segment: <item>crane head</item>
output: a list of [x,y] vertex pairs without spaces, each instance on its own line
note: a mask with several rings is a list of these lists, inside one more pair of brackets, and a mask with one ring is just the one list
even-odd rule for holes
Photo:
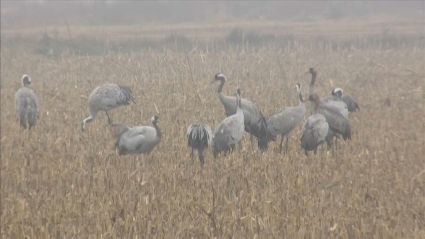
[[331,94],[335,96],[336,95],[340,97],[342,96],[343,90],[340,88],[334,88],[331,93]]
[[300,83],[297,83],[295,86],[295,87],[298,93],[299,92],[301,91],[301,87]]
[[240,97],[241,97],[241,92],[239,88],[236,90],[236,94]]
[[308,71],[304,73],[307,74],[316,74],[317,73],[315,69],[316,68],[310,67]]
[[220,81],[225,81],[226,79],[225,75],[222,73],[217,73],[215,76],[214,80],[211,82]]
[[159,118],[159,117],[155,115],[156,116],[152,116],[151,121],[154,125],[155,124],[158,122]]
[[23,86],[27,86],[27,85],[31,84],[31,78],[26,74],[25,73],[22,77],[22,84]]

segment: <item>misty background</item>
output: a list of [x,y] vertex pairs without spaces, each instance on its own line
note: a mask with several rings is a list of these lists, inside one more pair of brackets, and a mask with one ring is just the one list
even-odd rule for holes
[[424,7],[424,1],[288,1],[250,1],[245,2],[233,1],[229,2],[223,1],[145,1],[141,2],[100,0],[100,1],[1,1],[1,28],[46,26],[57,26],[63,24],[67,21],[69,25],[101,25],[140,24],[188,22],[227,20],[248,19],[284,21],[285,20],[304,20],[337,19],[346,17],[385,14],[396,15],[402,17],[415,15],[423,17]]
[[320,46],[327,45],[333,48],[355,47],[360,48],[371,47],[390,48],[404,46],[424,46],[425,1],[252,1],[247,2],[235,1],[146,1],[142,2],[101,0],[103,1],[1,1],[1,33],[2,45],[32,51],[38,54],[56,56],[68,52],[82,54],[102,54],[109,51],[133,51],[147,48],[157,50],[168,48],[176,50],[189,50],[195,47],[206,49],[226,49],[231,46],[246,45],[259,48],[267,46],[282,48],[299,44]]

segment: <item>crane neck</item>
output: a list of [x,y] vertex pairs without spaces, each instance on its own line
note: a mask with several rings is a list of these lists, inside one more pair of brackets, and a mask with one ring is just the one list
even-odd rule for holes
[[320,101],[316,101],[312,102],[313,104],[313,112],[311,113],[316,114],[318,113],[318,109],[320,105]]
[[242,112],[241,103],[241,97],[240,96],[236,96],[236,100],[237,112],[240,112],[238,111]]
[[225,78],[221,78],[220,80],[220,84],[218,88],[218,92],[217,90],[218,93],[222,93],[222,89],[224,85],[225,81]]
[[315,72],[310,73],[312,74],[311,83],[310,81],[309,90],[309,95],[310,95],[314,94],[315,88],[315,84],[317,73]]
[[298,92],[298,96],[299,104],[300,106],[304,104],[304,100],[303,100],[301,91]]
[[161,132],[158,126],[156,121],[154,121],[152,122],[154,129],[155,127],[156,132],[156,136],[159,138],[161,138]]

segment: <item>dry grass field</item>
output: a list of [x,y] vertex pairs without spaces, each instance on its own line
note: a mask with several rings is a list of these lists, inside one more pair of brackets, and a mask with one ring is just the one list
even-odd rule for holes
[[241,28],[247,30],[254,30],[260,33],[270,33],[277,36],[284,35],[290,33],[303,36],[322,35],[340,37],[355,37],[378,33],[384,30],[406,34],[417,34],[423,32],[423,17],[414,17],[404,18],[385,15],[372,15],[361,19],[357,18],[345,18],[337,21],[330,19],[326,19],[318,21],[279,21],[265,20],[261,21],[257,20],[231,20],[226,18],[207,23],[188,22],[176,24],[154,24],[111,26],[68,26],[45,27],[9,28],[2,29],[2,33],[10,36],[33,37],[46,30],[54,32],[60,37],[67,38],[70,34],[74,36],[83,35],[90,35],[101,36],[107,38],[121,39],[144,38],[158,39],[177,32],[191,38],[206,39],[217,36],[221,36],[227,31],[237,28]]
[[[372,49],[368,50],[317,48],[298,45],[279,50],[267,48],[256,50],[242,48],[219,52],[196,50],[189,53],[190,65],[184,53],[167,50],[156,52],[147,50],[92,56],[64,55],[56,59],[5,47],[1,48],[1,235],[7,238],[236,238],[425,238],[425,171],[424,149],[425,89],[424,48],[402,47],[388,50]],[[335,156],[325,152],[306,157],[300,149],[299,135],[302,124],[291,134],[288,155],[275,152],[277,142],[271,142],[267,152],[252,151],[246,133],[242,151],[214,160],[210,148],[206,155],[206,162],[203,170],[196,159],[190,160],[185,133],[189,124],[199,121],[209,124],[214,129],[224,117],[224,111],[216,93],[218,84],[210,84],[215,74],[221,71],[229,78],[223,90],[227,95],[234,94],[235,87],[241,87],[243,97],[256,103],[266,117],[282,107],[297,104],[295,84],[300,82],[305,96],[311,76],[303,74],[312,65],[318,70],[317,90],[320,96],[328,95],[334,85],[340,87],[357,99],[361,111],[350,115],[354,135],[350,142],[343,142]],[[125,84],[132,87],[137,103],[110,111],[114,121],[132,125],[150,125],[149,118],[158,114],[163,137],[151,157],[118,156],[113,148],[114,142],[109,132],[106,117],[102,111],[83,133],[79,125],[88,115],[87,98],[95,87],[106,82]],[[40,105],[40,119],[29,138],[28,133],[20,129],[14,113],[14,95],[25,72],[34,80],[31,86],[38,94]]]

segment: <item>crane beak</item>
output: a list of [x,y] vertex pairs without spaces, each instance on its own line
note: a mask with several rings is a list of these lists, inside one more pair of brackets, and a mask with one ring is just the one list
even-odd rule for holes
[[209,83],[211,84],[215,83],[216,79],[214,79],[214,80]]

